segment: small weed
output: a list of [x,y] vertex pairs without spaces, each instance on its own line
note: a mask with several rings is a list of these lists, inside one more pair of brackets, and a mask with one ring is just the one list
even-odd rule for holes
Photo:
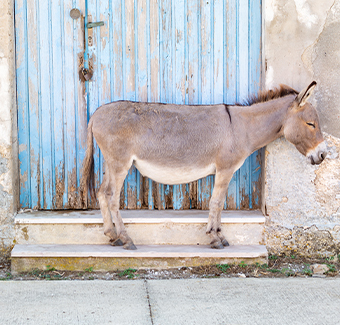
[[40,271],[39,269],[33,269],[30,273],[35,276],[39,276],[41,272]]
[[295,272],[292,270],[290,270],[285,273],[285,274],[287,277],[291,277],[295,276]]
[[230,266],[227,264],[218,264],[216,265],[218,269],[219,269],[224,273],[226,273],[229,268],[230,270]]
[[278,258],[278,256],[274,255],[269,255],[269,257],[267,257],[271,260],[277,260]]
[[303,274],[308,276],[312,276],[313,275],[313,271],[310,268],[310,264],[306,263],[302,263],[304,264],[304,269],[300,272]]
[[310,269],[310,265],[305,263],[304,263],[306,267],[306,268],[302,270],[302,274],[309,276],[312,276],[313,275],[313,271]]
[[259,267],[262,269],[268,269],[268,264],[263,264]]
[[93,271],[93,267],[88,267],[90,268],[85,268],[85,272],[92,273]]
[[30,273],[34,276],[36,277],[43,278],[43,279],[50,278],[50,275],[45,273],[46,272],[38,269],[33,269]]
[[329,273],[333,273],[337,272],[337,270],[334,264],[326,264],[329,269],[326,273],[326,274]]
[[55,268],[50,266],[51,265],[46,265],[46,270],[49,271],[55,271]]
[[242,268],[249,266],[243,261],[241,261],[239,265],[239,267],[243,267]]
[[11,280],[13,277],[11,273],[10,272],[6,272],[6,277],[4,278],[0,278],[0,281],[9,280]]
[[[44,279],[47,280],[59,280],[63,278],[63,275],[56,272],[54,267],[50,267],[48,264],[46,267],[47,270],[44,270],[34,269],[30,272],[28,273],[38,278]],[[54,272],[52,273],[46,273],[48,272]]]
[[131,279],[139,275],[137,275],[134,273],[138,271],[135,269],[127,268],[129,269],[127,269],[122,272],[118,273],[119,278],[120,277],[127,276],[128,279]]
[[272,273],[278,273],[281,271],[278,269],[268,269],[268,271],[270,271]]
[[296,273],[292,270],[288,268],[283,268],[281,271],[281,273],[288,277],[296,275],[294,274]]
[[296,257],[296,255],[291,255],[290,257],[291,259],[295,259]]
[[331,257],[326,257],[326,260],[329,261],[333,261],[335,258],[335,256],[329,256]]
[[302,272],[302,274],[309,276],[312,276],[313,274],[312,270],[308,268],[309,269],[304,269]]

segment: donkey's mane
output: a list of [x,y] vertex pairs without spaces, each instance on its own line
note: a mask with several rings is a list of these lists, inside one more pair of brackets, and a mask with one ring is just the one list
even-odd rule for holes
[[256,95],[251,95],[246,99],[244,101],[240,106],[250,106],[254,104],[266,102],[275,99],[283,97],[289,95],[293,94],[297,96],[298,92],[292,88],[286,85],[281,85],[277,88],[275,88],[271,90],[261,91]]

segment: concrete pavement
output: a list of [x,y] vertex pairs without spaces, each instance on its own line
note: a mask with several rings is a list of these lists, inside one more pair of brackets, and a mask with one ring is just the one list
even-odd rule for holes
[[340,324],[340,278],[329,279],[301,278],[260,279],[250,278],[218,278],[214,279],[158,280],[138,280],[106,281],[102,280],[86,281],[0,281],[0,324],[36,324],[73,324],[110,324],[129,325],[134,324],[143,325],[210,324]]

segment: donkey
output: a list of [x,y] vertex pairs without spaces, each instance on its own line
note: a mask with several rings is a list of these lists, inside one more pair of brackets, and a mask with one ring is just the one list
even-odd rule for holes
[[173,185],[190,182],[215,173],[215,184],[209,206],[209,215],[206,232],[210,239],[212,248],[221,249],[229,245],[221,230],[221,215],[229,183],[234,173],[250,154],[282,136],[295,145],[298,151],[307,157],[311,164],[319,164],[325,159],[327,148],[320,129],[318,114],[315,108],[307,101],[316,86],[315,81],[299,93],[290,87],[283,85],[273,90],[261,92],[256,96],[249,97],[243,105],[183,105],[121,101],[110,103],[99,107],[90,119],[87,132],[87,147],[83,170],[82,187],[83,200],[87,200],[89,188],[93,199],[95,198],[94,183],[93,135],[102,153],[106,162],[104,178],[97,195],[104,223],[104,234],[110,238],[111,245],[122,245],[126,249],[137,249],[127,233],[119,211],[120,191],[128,171],[132,164],[138,169],[141,174],[157,182]]

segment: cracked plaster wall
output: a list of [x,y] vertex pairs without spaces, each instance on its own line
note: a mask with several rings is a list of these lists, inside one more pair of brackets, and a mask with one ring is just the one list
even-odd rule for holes
[[338,36],[340,28],[340,0],[265,0],[265,41],[266,87],[270,88],[281,83],[287,84],[300,91],[314,79],[319,83],[310,102],[318,109],[322,129],[328,144],[328,157],[320,166],[312,166],[292,145],[282,138],[267,146],[265,158],[265,195],[267,245],[269,252],[276,254],[291,254],[292,252],[311,256],[339,254],[340,250],[340,96],[340,40]]
[[18,184],[18,179],[17,138],[16,119],[15,68],[14,21],[13,17],[14,11],[14,0],[2,0],[0,8],[0,197],[0,257],[8,255],[13,244],[14,234],[13,222],[17,210]]

